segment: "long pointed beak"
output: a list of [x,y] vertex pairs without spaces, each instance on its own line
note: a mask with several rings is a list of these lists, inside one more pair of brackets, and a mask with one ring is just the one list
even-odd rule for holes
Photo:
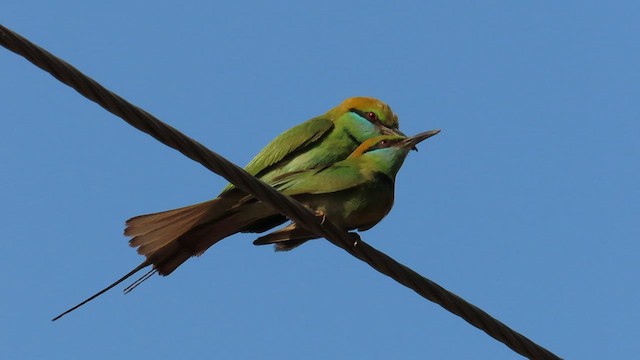
[[391,135],[395,135],[406,136],[405,134],[398,129],[392,129],[388,127],[384,126],[380,126],[380,129],[382,134]]
[[416,145],[426,139],[433,136],[438,134],[441,130],[437,129],[439,130],[433,130],[425,132],[423,132],[408,138],[403,141],[403,145],[407,147],[409,147],[413,150],[418,151]]

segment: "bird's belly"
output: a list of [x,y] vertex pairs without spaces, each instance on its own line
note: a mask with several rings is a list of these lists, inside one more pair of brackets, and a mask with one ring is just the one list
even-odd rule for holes
[[355,189],[346,190],[336,193],[310,196],[301,201],[310,208],[318,212],[323,214],[336,225],[347,230],[357,229],[362,230],[367,230],[383,219],[389,212],[392,207],[394,199],[393,184],[389,185],[377,183],[376,184]]
[[349,229],[367,230],[375,225],[383,219],[388,214],[392,207],[393,203],[393,193],[378,193],[373,199],[369,199],[369,201],[355,205],[345,218],[342,227]]

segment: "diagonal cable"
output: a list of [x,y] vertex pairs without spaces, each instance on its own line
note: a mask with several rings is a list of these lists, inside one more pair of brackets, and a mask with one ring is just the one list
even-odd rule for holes
[[328,221],[323,221],[302,205],[265,184],[239,167],[141,109],[133,105],[88,77],[72,66],[0,24],[0,45],[22,56],[89,99],[93,101],[139,130],[148,134],[167,146],[171,147],[229,181],[239,188],[250,193],[258,199],[269,204],[295,222],[324,237],[337,246],[425,298],[440,305],[520,354],[531,359],[559,359],[559,357],[510,328],[480,309],[365,243],[355,234],[349,234]]

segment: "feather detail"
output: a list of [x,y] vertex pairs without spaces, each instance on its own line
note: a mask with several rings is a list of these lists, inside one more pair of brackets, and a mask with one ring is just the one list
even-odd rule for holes
[[[134,237],[147,234],[155,230],[174,224],[178,221],[187,219],[196,221],[198,216],[202,215],[219,199],[215,199],[209,201],[189,206],[161,212],[136,216],[126,221],[126,227],[124,231],[124,235]],[[134,243],[132,239],[131,246],[138,246],[142,244]]]
[[[201,224],[207,224],[225,216],[229,210],[237,201],[236,199],[223,197],[198,204],[162,212],[139,216],[129,219],[126,223],[124,234],[133,238],[129,242],[130,246],[138,248],[138,253],[145,256],[148,262],[153,264],[155,268],[169,257],[176,256],[181,252],[181,238],[195,229],[202,228]],[[166,274],[158,269],[162,276]]]
[[279,214],[268,205],[261,202],[251,202],[237,207],[237,199],[222,197],[210,201],[191,206],[154,214],[138,216],[127,221],[126,235],[135,235],[130,241],[131,247],[138,247],[138,253],[147,257],[147,262],[151,263],[160,275],[168,275],[183,263],[191,257],[200,255],[213,245],[224,238],[242,231],[251,225]]
[[275,244],[275,251],[289,251],[301,245],[308,240],[319,238],[320,237],[303,228],[299,228],[294,222],[285,227],[258,238],[252,243],[255,245],[260,245]]

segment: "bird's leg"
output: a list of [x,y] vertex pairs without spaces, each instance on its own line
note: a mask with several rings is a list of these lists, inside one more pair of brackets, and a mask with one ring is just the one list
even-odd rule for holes
[[315,210],[315,216],[323,218],[322,219],[321,224],[324,224],[326,220],[326,215],[324,211],[320,210]]

